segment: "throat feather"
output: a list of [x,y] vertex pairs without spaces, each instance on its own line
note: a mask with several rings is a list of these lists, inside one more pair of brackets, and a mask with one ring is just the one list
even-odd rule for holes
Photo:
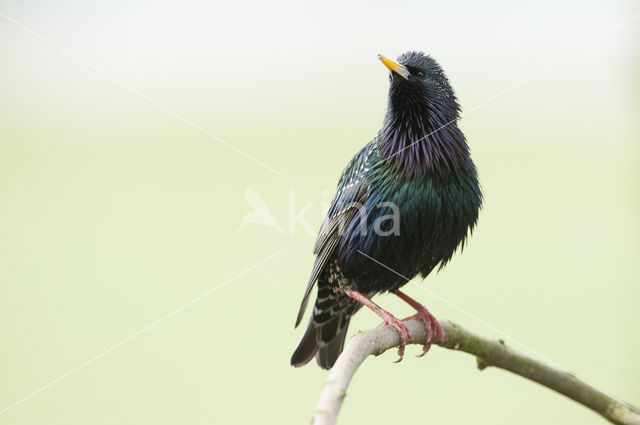
[[407,116],[399,120],[386,120],[385,124],[378,137],[378,147],[382,158],[390,162],[394,168],[401,170],[409,174],[420,174],[430,170],[440,173],[445,173],[452,170],[458,160],[468,154],[468,148],[464,136],[455,123],[446,123],[440,124],[426,120],[413,120]]

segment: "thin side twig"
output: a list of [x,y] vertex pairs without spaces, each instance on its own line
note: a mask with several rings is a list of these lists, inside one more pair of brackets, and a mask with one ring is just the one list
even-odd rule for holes
[[[482,370],[491,366],[501,368],[538,383],[568,397],[598,413],[614,424],[625,425],[640,425],[640,411],[627,404],[619,401],[568,372],[506,346],[503,341],[490,339],[469,331],[454,323],[447,320],[440,320],[446,334],[444,341],[438,343],[441,347],[466,352],[477,357],[478,368]],[[381,326],[371,330],[356,334],[347,345],[330,372],[317,404],[312,421],[313,425],[331,425],[335,423],[349,384],[358,367],[371,355],[378,355],[399,345],[398,334],[389,326]],[[406,322],[413,335],[411,343],[421,343],[425,338],[426,330],[422,322],[414,319]]]

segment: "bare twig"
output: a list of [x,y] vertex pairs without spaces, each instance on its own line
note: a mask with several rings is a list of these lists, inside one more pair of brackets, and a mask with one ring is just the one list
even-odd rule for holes
[[[450,321],[440,321],[446,333],[446,339],[438,344],[443,347],[468,353],[477,357],[478,368],[482,370],[491,366],[505,369],[556,391],[595,411],[614,424],[629,425],[640,425],[640,412],[629,405],[619,401],[569,373],[506,346],[503,341],[489,339],[469,331]],[[369,355],[379,355],[387,350],[398,346],[399,340],[397,333],[390,326],[383,326],[354,335],[330,372],[317,404],[312,423],[316,425],[334,425],[349,383],[358,368]],[[426,330],[422,322],[417,320],[411,320],[406,323],[414,336],[410,343],[419,343],[424,340]]]

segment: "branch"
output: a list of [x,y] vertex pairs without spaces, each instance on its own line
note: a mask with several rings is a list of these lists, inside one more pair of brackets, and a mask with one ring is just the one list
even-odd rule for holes
[[[627,425],[640,425],[640,412],[629,405],[621,402],[578,378],[572,374],[512,349],[506,346],[502,340],[492,340],[471,332],[452,322],[445,320],[440,321],[446,333],[445,340],[437,344],[445,348],[467,352],[477,357],[477,365],[480,370],[492,366],[504,369],[540,384],[568,397],[598,413],[614,424]],[[372,330],[357,333],[347,345],[330,372],[317,404],[312,421],[312,425],[334,425],[336,419],[346,393],[346,389],[357,369],[369,355],[379,355],[386,351],[399,345],[399,339],[395,330],[389,326],[381,326]],[[422,322],[415,319],[405,322],[414,336],[410,343],[421,343],[426,338],[426,329]]]

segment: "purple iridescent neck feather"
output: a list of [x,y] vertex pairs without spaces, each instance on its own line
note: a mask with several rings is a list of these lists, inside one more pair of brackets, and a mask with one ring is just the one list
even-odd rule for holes
[[406,64],[418,62],[427,72],[428,78],[415,78],[405,79],[395,74],[391,77],[388,108],[382,129],[378,136],[377,146],[382,158],[391,162],[394,168],[407,174],[419,174],[430,171],[442,174],[455,169],[456,164],[467,159],[469,155],[469,149],[463,134],[457,126],[460,110],[459,105],[448,80],[437,63],[427,56],[408,55],[404,58]]
[[441,109],[429,106],[416,107],[414,111],[404,110],[398,113],[390,103],[383,127],[378,138],[378,148],[382,158],[389,160],[398,169],[403,170],[409,174],[421,174],[428,170],[436,170],[441,173],[452,169],[459,160],[464,159],[470,154],[465,138],[456,123],[458,115],[457,109],[453,115],[443,113]]

